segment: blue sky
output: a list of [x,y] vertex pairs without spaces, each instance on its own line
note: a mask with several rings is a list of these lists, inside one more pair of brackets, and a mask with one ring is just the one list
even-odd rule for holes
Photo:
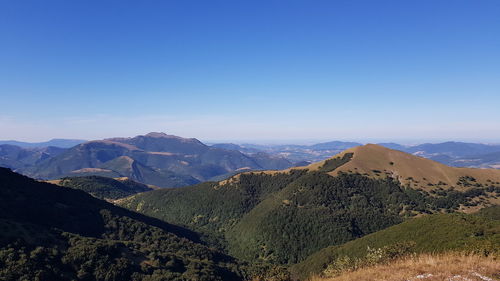
[[72,1],[0,0],[0,139],[39,141],[55,137],[92,139],[116,136],[130,136],[156,131],[209,140],[297,141],[338,139],[359,140],[473,140],[500,142],[500,1],[425,0],[403,1],[292,1],[205,1]]

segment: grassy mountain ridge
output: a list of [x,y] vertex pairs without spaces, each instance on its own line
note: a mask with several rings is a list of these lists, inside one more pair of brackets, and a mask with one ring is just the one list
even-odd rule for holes
[[355,153],[351,162],[331,172],[335,174],[341,171],[344,172],[352,171],[373,176],[378,176],[377,174],[388,173],[399,181],[404,185],[410,185],[414,188],[430,189],[431,187],[441,185],[448,188],[453,187],[457,189],[463,189],[467,187],[464,183],[460,183],[461,178],[470,177],[470,185],[478,185],[487,186],[493,184],[500,184],[500,171],[495,169],[478,169],[450,167],[434,161],[395,150],[388,149],[379,145],[367,144],[369,145],[360,146],[349,149],[339,154]]

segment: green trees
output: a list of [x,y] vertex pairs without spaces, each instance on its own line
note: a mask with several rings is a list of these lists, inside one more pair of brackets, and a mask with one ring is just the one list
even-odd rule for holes
[[[219,251],[209,248],[198,242],[197,235],[189,230],[122,209],[77,190],[62,188],[49,184],[35,181],[14,173],[7,169],[0,168],[0,280],[241,280],[250,279],[256,267],[241,262]],[[259,269],[265,273],[272,268]]]
[[82,190],[100,199],[117,199],[129,196],[138,193],[153,190],[146,185],[128,179],[121,181],[110,178],[98,176],[87,176],[83,177],[69,177],[61,179],[59,185],[66,187]]

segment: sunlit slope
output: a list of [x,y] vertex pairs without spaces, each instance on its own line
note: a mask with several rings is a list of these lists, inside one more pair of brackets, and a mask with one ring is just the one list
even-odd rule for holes
[[[485,169],[463,168],[450,167],[440,163],[424,158],[396,150],[389,149],[375,144],[366,144],[368,145],[354,147],[343,152],[336,156],[337,157],[352,153],[353,157],[350,161],[334,170],[329,173],[336,176],[339,172],[356,172],[376,177],[387,176],[395,178],[403,185],[408,185],[413,188],[422,188],[428,190],[438,186],[445,187],[453,187],[459,189],[463,189],[475,184],[488,185],[495,183],[500,183],[500,170],[494,169]],[[308,167],[313,169],[318,167],[323,164],[319,163]]]
[[354,271],[345,272],[335,277],[328,278],[316,277],[309,280],[311,281],[393,281],[410,280],[414,281],[421,280],[431,281],[454,280],[481,281],[488,281],[499,280],[500,276],[500,263],[495,258],[476,255],[466,255],[458,253],[447,253],[443,254],[423,254],[413,257],[413,256],[401,258],[390,262],[386,264],[371,266]]

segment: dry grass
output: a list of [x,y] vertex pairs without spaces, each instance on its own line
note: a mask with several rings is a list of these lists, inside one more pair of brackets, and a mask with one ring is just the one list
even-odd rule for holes
[[445,281],[487,281],[500,280],[500,261],[492,258],[470,255],[455,254],[450,253],[438,255],[424,254],[415,257],[407,257],[387,264],[368,267],[355,271],[345,273],[337,277],[327,278],[314,277],[309,281],[361,281],[365,280],[404,281],[415,281],[419,280],[432,281],[442,280]]
[[[487,179],[498,183],[500,180],[500,170],[490,169],[484,169],[462,168],[450,167],[432,160],[399,151],[386,148],[379,145],[368,144],[349,149],[339,154],[341,156],[346,153],[354,153],[352,160],[330,173],[335,176],[338,172],[355,171],[361,173],[366,173],[373,177],[377,177],[373,170],[377,170],[382,171],[381,176],[384,177],[386,173],[399,180],[403,185],[410,184],[414,188],[421,188],[428,190],[435,188],[427,184],[435,184],[442,182],[447,184],[444,188],[455,186],[458,191],[465,188],[456,185],[459,178],[465,176],[472,176],[480,183],[488,185]],[[414,180],[408,180],[411,176]]]

